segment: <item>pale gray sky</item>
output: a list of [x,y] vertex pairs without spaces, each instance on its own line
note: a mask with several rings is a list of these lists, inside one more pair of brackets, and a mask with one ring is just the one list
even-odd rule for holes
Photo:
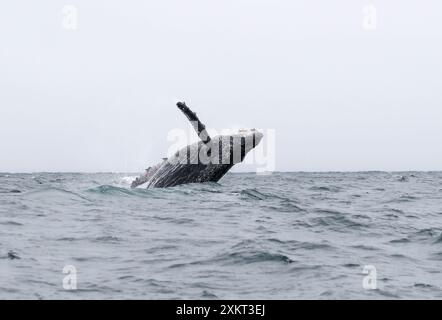
[[[221,129],[237,125],[276,129],[276,169],[281,171],[364,170],[442,170],[442,2],[438,0],[408,1],[404,0],[374,1],[340,0],[291,1],[265,0],[190,0],[158,1],[74,0],[67,2],[56,0],[17,0],[0,3],[0,172],[57,171],[139,171],[163,157],[171,143],[167,141],[167,133],[174,128],[188,129],[187,121],[174,105],[175,100],[183,99],[196,111],[209,128]],[[64,5],[74,5],[78,11],[78,29],[74,31],[62,28]],[[363,29],[364,9],[368,5],[375,5],[378,26],[374,29]]]

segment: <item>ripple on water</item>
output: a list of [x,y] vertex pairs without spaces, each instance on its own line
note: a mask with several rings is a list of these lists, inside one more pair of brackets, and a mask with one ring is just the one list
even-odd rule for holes
[[278,212],[305,212],[306,210],[300,207],[296,204],[289,200],[284,200],[277,204],[271,205],[266,205],[262,207]]
[[193,219],[189,218],[169,217],[163,216],[152,216],[151,219],[155,219],[156,220],[169,222],[175,224],[181,225],[182,224],[193,224],[197,222]]
[[416,283],[415,282],[414,287],[418,288],[431,289],[435,289],[436,287],[430,284],[424,283]]
[[442,245],[442,232],[434,241],[435,244],[437,244],[441,243]]
[[412,242],[407,238],[398,238],[400,239],[395,239],[388,241],[393,244],[397,243],[399,244],[408,243]]
[[21,259],[21,258],[17,252],[13,250],[9,250],[4,258],[6,258],[10,260],[14,260]]
[[263,193],[260,192],[255,189],[245,189],[240,192],[241,195],[245,198],[256,200],[263,200],[268,198],[268,196]]
[[23,224],[15,221],[9,220],[7,221],[1,221],[0,223],[1,225],[14,226],[23,226]]
[[0,193],[9,194],[17,194],[22,193],[22,191],[17,189],[12,189],[8,190],[0,189]]
[[401,195],[400,197],[392,199],[386,201],[386,203],[400,203],[413,202],[419,200],[420,198],[415,196],[409,195]]
[[253,200],[264,201],[260,206],[265,209],[277,212],[304,212],[305,210],[298,205],[297,201],[278,195],[270,193],[266,193],[259,191],[255,189],[245,189],[240,192],[241,197],[246,200]]
[[97,242],[112,243],[117,243],[122,241],[122,239],[118,237],[109,235],[110,236],[100,236],[93,239],[93,240]]
[[100,186],[92,188],[87,190],[88,192],[106,195],[112,196],[113,195],[127,196],[128,195],[134,196],[141,195],[140,189],[128,189],[126,188],[109,185],[100,185]]
[[326,251],[334,250],[335,248],[329,244],[324,242],[311,242],[292,240],[283,240],[285,241],[275,238],[270,238],[265,240],[268,242],[278,244],[278,247],[284,248],[292,250],[297,250],[301,249],[308,250],[328,250]]
[[60,201],[64,199],[69,199],[70,201],[81,200],[89,202],[92,202],[92,200],[88,198],[77,192],[61,188],[55,187],[45,187],[33,190],[23,193],[23,197],[27,199],[56,199]]
[[309,188],[311,189],[309,190],[313,191],[328,192],[336,193],[341,191],[342,189],[342,188],[335,186],[313,186]]
[[236,265],[257,263],[268,262],[281,263],[288,264],[294,261],[287,256],[282,254],[277,253],[273,253],[265,251],[261,251],[249,250],[251,251],[235,252],[227,253],[219,255],[211,260],[214,262],[217,262],[225,264],[232,264]]
[[343,233],[350,232],[350,229],[345,228],[357,229],[355,228],[360,229],[365,227],[366,225],[362,223],[353,220],[341,214],[342,215],[325,216],[313,218],[310,219],[311,222],[318,227],[331,227],[338,231]]
[[202,294],[201,292],[201,297],[204,299],[218,299],[218,296],[211,292],[206,290],[203,290]]

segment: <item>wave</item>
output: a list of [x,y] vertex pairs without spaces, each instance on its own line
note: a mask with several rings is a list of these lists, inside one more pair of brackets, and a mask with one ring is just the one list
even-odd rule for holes
[[302,212],[307,211],[299,206],[297,201],[275,194],[270,193],[266,193],[259,191],[256,189],[245,189],[239,192],[243,199],[249,200],[253,200],[264,201],[263,206],[264,207],[273,211],[282,212]]
[[[397,182],[393,174],[320,174],[300,173],[259,176],[252,174],[228,174],[218,183],[189,184],[168,188],[130,189],[131,173],[89,174],[43,174],[33,174],[44,184],[39,184],[29,175],[14,175],[0,182],[0,263],[14,271],[16,267],[31,269],[37,267],[42,271],[37,280],[52,282],[51,261],[71,263],[80,268],[91,268],[91,279],[84,279],[81,286],[84,290],[76,293],[77,298],[180,298],[217,298],[245,296],[253,299],[263,297],[310,299],[320,297],[321,292],[329,298],[384,298],[382,291],[366,291],[351,287],[353,275],[360,285],[362,267],[367,264],[403,267],[387,284],[383,273],[379,279],[385,289],[400,294],[401,298],[433,298],[440,288],[440,265],[442,261],[442,212],[439,205],[442,198],[442,174],[422,174],[406,183]],[[39,284],[25,277],[16,281],[6,276],[0,298],[34,298],[33,288]],[[39,294],[46,299],[58,294],[52,287],[42,285]],[[123,293],[114,296],[111,288],[120,289]],[[71,297],[70,293],[60,292],[62,297]],[[7,194],[16,188],[22,193]],[[7,291],[16,286],[15,294]],[[99,282],[93,277],[100,274]]]
[[266,239],[266,241],[280,245],[281,245],[289,249],[296,250],[300,249],[311,250],[331,250],[335,248],[326,243],[322,243],[306,242],[294,240],[282,240],[275,238],[268,238],[270,239]]
[[[365,225],[361,223],[354,221],[351,219],[344,216],[329,216],[328,217],[324,217],[314,218],[312,219],[317,225],[322,226],[331,226],[355,228],[360,228],[365,227]],[[349,230],[345,228],[340,228],[339,230],[343,232],[349,232]]]
[[99,185],[101,186],[94,187],[86,190],[87,192],[95,194],[111,196],[129,196],[147,198],[155,198],[160,195],[162,191],[167,193],[167,190],[135,188],[134,189],[122,187],[111,185]]
[[442,243],[442,232],[436,239],[434,242],[435,243]]
[[418,288],[431,289],[438,289],[438,288],[432,285],[425,283],[416,283],[415,282],[414,287]]
[[138,177],[136,176],[125,176],[120,179],[121,184],[129,186],[133,183],[132,182]]
[[21,258],[17,252],[13,250],[9,250],[6,255],[2,256],[0,254],[0,259],[7,259],[12,260],[21,259]]
[[243,190],[239,193],[245,198],[247,198],[255,200],[264,200],[272,196],[262,193],[255,189],[246,189],[244,190]]
[[7,194],[17,194],[22,193],[22,191],[17,189],[9,189],[11,190],[0,189],[0,193]]
[[294,203],[290,200],[283,200],[285,201],[281,201],[278,205],[272,205],[264,206],[267,208],[275,211],[282,212],[305,212],[306,210],[300,207],[296,204]]
[[131,196],[149,198],[166,198],[171,195],[175,196],[190,196],[199,195],[202,193],[212,193],[216,194],[224,192],[219,189],[220,185],[216,183],[212,183],[208,182],[208,183],[182,185],[168,188],[131,188],[119,185],[111,185],[107,184],[87,189],[86,191],[92,193],[105,195],[122,196]]
[[396,243],[410,243],[411,241],[407,238],[398,238],[400,239],[395,239],[388,241],[393,244]]
[[206,290],[203,290],[202,294],[201,295],[202,298],[205,299],[218,299],[218,296],[213,293],[210,292]]
[[15,221],[9,220],[11,221],[4,221],[0,222],[1,225],[18,226],[23,226],[23,224]]
[[77,198],[90,202],[93,202],[90,199],[76,192],[61,188],[51,187],[45,187],[47,188],[36,189],[38,190],[33,190],[23,193],[24,198],[25,197],[31,197],[36,196],[41,197],[42,194],[46,196],[46,198],[53,197],[55,193],[57,193],[61,195],[67,195],[74,196]]
[[295,262],[287,256],[283,254],[276,253],[272,253],[267,251],[244,251],[242,252],[238,252],[226,253],[215,257],[212,261],[223,263],[232,264],[248,264],[264,262],[275,262],[287,264]]
[[88,189],[87,191],[93,193],[103,194],[108,195],[137,195],[135,189],[129,189],[121,187],[119,187],[111,185],[100,185],[100,186]]
[[65,237],[57,238],[57,242],[58,241],[74,242],[81,241],[102,242],[105,243],[118,243],[122,241],[122,239],[118,237],[114,236],[98,236],[96,237],[86,237],[82,238],[78,237]]
[[419,200],[420,198],[415,196],[409,195],[402,195],[396,198],[385,201],[385,203],[398,203],[413,202]]
[[157,216],[153,216],[152,219],[158,220],[171,222],[177,224],[194,224],[195,222],[195,220],[190,218],[176,217]]
[[310,187],[309,190],[316,191],[327,192],[331,192],[336,193],[341,191],[342,189],[342,188],[335,186],[312,186],[314,187]]

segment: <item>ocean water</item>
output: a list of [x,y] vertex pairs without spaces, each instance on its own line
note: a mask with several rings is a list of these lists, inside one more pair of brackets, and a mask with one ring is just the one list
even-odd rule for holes
[[[253,299],[379,299],[442,298],[442,172],[367,172],[363,173],[274,173],[270,175],[228,173],[219,183],[194,184],[165,189],[130,189],[131,174],[68,174],[64,173],[18,174],[0,174],[0,299]],[[62,284],[69,285],[76,276],[76,290],[67,290]],[[65,275],[62,268],[69,265],[75,267]]]

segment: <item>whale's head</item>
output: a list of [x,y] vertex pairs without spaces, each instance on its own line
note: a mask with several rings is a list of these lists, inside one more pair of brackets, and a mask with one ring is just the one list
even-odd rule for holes
[[242,162],[247,154],[257,146],[263,138],[263,134],[259,131],[255,129],[241,129],[232,134],[218,136],[214,137],[210,143],[211,155],[212,160],[216,159],[219,157],[223,163],[231,164],[231,165]]
[[259,144],[263,137],[263,134],[259,131],[255,129],[240,129],[237,133],[233,135],[234,139],[234,142],[237,138],[239,142],[240,140],[241,148],[242,152],[245,154],[241,156],[245,158],[245,155],[253,149]]
[[221,164],[223,165],[221,169],[224,170],[224,165],[230,166],[242,162],[248,153],[256,147],[261,142],[263,135],[261,132],[255,129],[241,129],[231,134],[214,136],[208,143],[204,143],[201,141],[194,143],[177,151],[174,155],[170,157],[167,161],[171,163],[192,164],[201,164],[205,165],[210,164],[216,165]]

